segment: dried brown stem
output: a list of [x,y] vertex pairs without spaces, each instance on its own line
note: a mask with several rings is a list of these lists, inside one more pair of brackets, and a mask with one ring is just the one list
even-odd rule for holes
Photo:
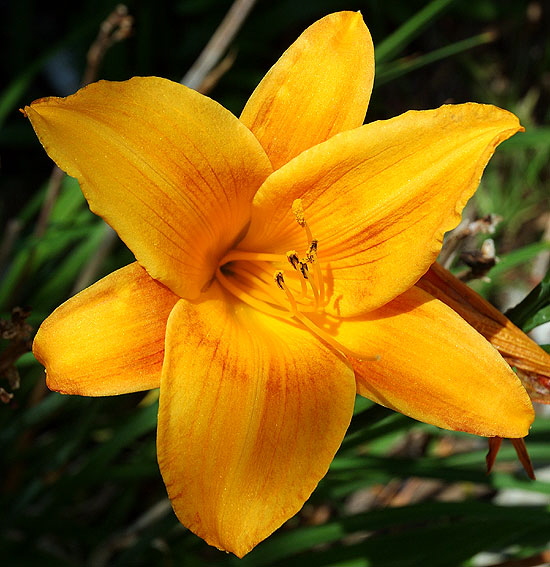
[[[24,354],[31,350],[31,342],[30,338],[32,331],[32,327],[25,321],[30,313],[28,310],[18,307],[13,309],[10,320],[0,319],[0,338],[9,341],[8,344],[0,354],[0,378],[7,379],[10,390],[15,390],[19,388],[19,375],[16,365],[17,360]],[[0,388],[0,399],[7,404],[13,396],[3,388]]]
[[456,254],[458,249],[464,240],[469,237],[478,234],[493,234],[496,227],[496,225],[503,219],[497,215],[489,215],[470,222],[463,222],[455,229],[448,234],[439,256],[438,262],[448,269]]
[[[223,55],[246,19],[256,0],[235,0],[222,22],[196,61],[181,82],[187,86],[205,94],[213,88],[220,78],[232,65],[235,59],[235,52],[229,52],[224,58]],[[107,231],[96,253],[84,267],[78,279],[71,292],[76,293],[94,281],[103,261],[116,242],[116,234],[112,231]],[[102,52],[99,48],[90,49],[89,58],[95,59]],[[100,42],[99,35],[96,43]]]
[[97,80],[100,66],[108,49],[116,43],[124,40],[129,37],[132,31],[133,23],[133,19],[125,5],[119,3],[113,11],[102,23],[96,39],[90,47],[87,54],[87,64],[82,81],[82,86],[87,85]]
[[[97,79],[99,68],[108,49],[114,44],[127,38],[131,34],[133,19],[128,13],[126,6],[118,5],[112,13],[102,22],[97,36],[90,48],[87,55],[87,64],[83,75],[82,84],[84,86]],[[51,217],[52,212],[59,195],[65,173],[55,165],[50,176],[46,195],[33,233],[38,240],[45,234]],[[26,278],[35,254],[31,252],[23,270],[14,295],[10,300],[12,304],[17,302],[18,289],[21,289],[21,284]]]
[[5,267],[10,257],[15,244],[23,228],[23,223],[18,219],[9,219],[6,225],[0,246],[0,273],[5,271]]
[[208,76],[217,66],[222,59],[229,45],[234,38],[244,22],[254,5],[256,0],[235,0],[225,17],[195,62],[180,82],[189,87],[202,92],[201,88]]

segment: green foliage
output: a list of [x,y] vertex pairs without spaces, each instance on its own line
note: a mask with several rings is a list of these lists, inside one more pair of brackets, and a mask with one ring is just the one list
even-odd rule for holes
[[550,271],[541,282],[525,297],[523,301],[507,312],[507,316],[517,325],[521,327],[526,331],[530,331],[536,327],[550,321]]
[[[0,554],[10,565],[73,566],[79,565],[290,566],[450,567],[472,565],[472,557],[484,550],[502,554],[503,559],[535,555],[548,543],[550,481],[527,481],[509,445],[503,448],[494,474],[484,473],[485,442],[468,436],[437,430],[360,399],[350,429],[328,473],[302,512],[242,560],[210,548],[178,523],[170,508],[156,462],[155,439],[157,403],[153,394],[91,399],[47,393],[42,369],[29,352],[18,361],[22,385],[9,404],[0,405]],[[533,289],[533,266],[550,248],[544,222],[550,208],[549,176],[550,140],[548,85],[538,79],[550,73],[547,33],[550,15],[543,2],[484,0],[473,2],[462,0],[373,0],[356,3],[327,0],[320,2],[259,2],[236,40],[237,59],[211,95],[237,113],[259,79],[300,31],[320,16],[339,9],[362,9],[377,44],[377,81],[368,120],[390,117],[409,108],[426,108],[447,102],[472,100],[497,104],[518,113],[528,130],[504,144],[491,163],[472,206],[477,214],[496,213],[504,217],[494,236],[500,261],[489,274],[491,281],[473,283],[495,302],[510,289],[528,295],[509,315],[527,331],[550,319],[550,275]],[[67,10],[29,1],[11,3],[0,27],[8,45],[0,97],[0,149],[2,153],[2,199],[0,210],[4,230],[0,254],[0,309],[5,317],[16,304],[32,306],[31,324],[35,327],[58,305],[84,285],[133,260],[131,256],[101,220],[90,213],[74,179],[64,178],[56,196],[47,183],[52,167],[18,109],[38,97],[63,93],[51,68],[53,54],[69,56],[69,70],[81,76],[86,51],[112,3],[87,1]],[[156,74],[179,80],[190,66],[231,4],[229,0],[129,2],[137,26],[131,38],[108,51],[100,76],[121,80],[135,74]],[[550,465],[550,421],[540,416],[526,444],[538,471]],[[537,504],[497,504],[512,488],[539,499]],[[52,206],[47,222],[40,221],[46,203]],[[357,509],[351,504],[362,494],[367,503]]]

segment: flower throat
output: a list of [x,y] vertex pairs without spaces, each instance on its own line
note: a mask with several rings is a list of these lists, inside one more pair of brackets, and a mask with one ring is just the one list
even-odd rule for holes
[[[307,240],[307,250],[301,258],[295,250],[290,250],[285,254],[259,253],[232,249],[222,260],[216,274],[216,278],[225,289],[237,298],[255,309],[272,316],[285,319],[293,319],[338,351],[348,356],[364,360],[378,360],[379,357],[364,357],[343,346],[323,328],[311,320],[310,316],[319,315],[325,320],[334,319],[324,312],[328,301],[324,277],[318,258],[318,240],[314,238],[306,220],[301,199],[296,199],[291,206],[296,221],[304,230]],[[283,266],[289,266],[291,270],[286,271]]]

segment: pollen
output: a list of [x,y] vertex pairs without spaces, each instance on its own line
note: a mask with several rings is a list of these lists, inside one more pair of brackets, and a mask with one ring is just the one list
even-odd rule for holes
[[296,220],[300,226],[304,227],[306,224],[303,206],[302,199],[295,199],[292,204],[292,211],[294,215]]
[[291,265],[294,269],[298,269],[300,262],[299,258],[295,250],[294,250],[287,252],[287,259]]

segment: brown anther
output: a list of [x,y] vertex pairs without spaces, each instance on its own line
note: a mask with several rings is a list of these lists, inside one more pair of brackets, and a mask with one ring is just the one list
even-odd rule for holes
[[287,252],[287,258],[289,262],[296,271],[299,268],[300,262],[299,258],[296,252],[297,251],[289,251],[291,252]]
[[317,259],[318,240],[315,239],[311,241],[308,251],[306,255],[306,260],[311,263],[312,263]]
[[300,262],[300,271],[304,279],[308,279],[308,271],[309,269],[307,263],[303,262]]
[[275,281],[277,285],[281,290],[285,290],[283,271],[279,271],[275,273],[274,278]]

